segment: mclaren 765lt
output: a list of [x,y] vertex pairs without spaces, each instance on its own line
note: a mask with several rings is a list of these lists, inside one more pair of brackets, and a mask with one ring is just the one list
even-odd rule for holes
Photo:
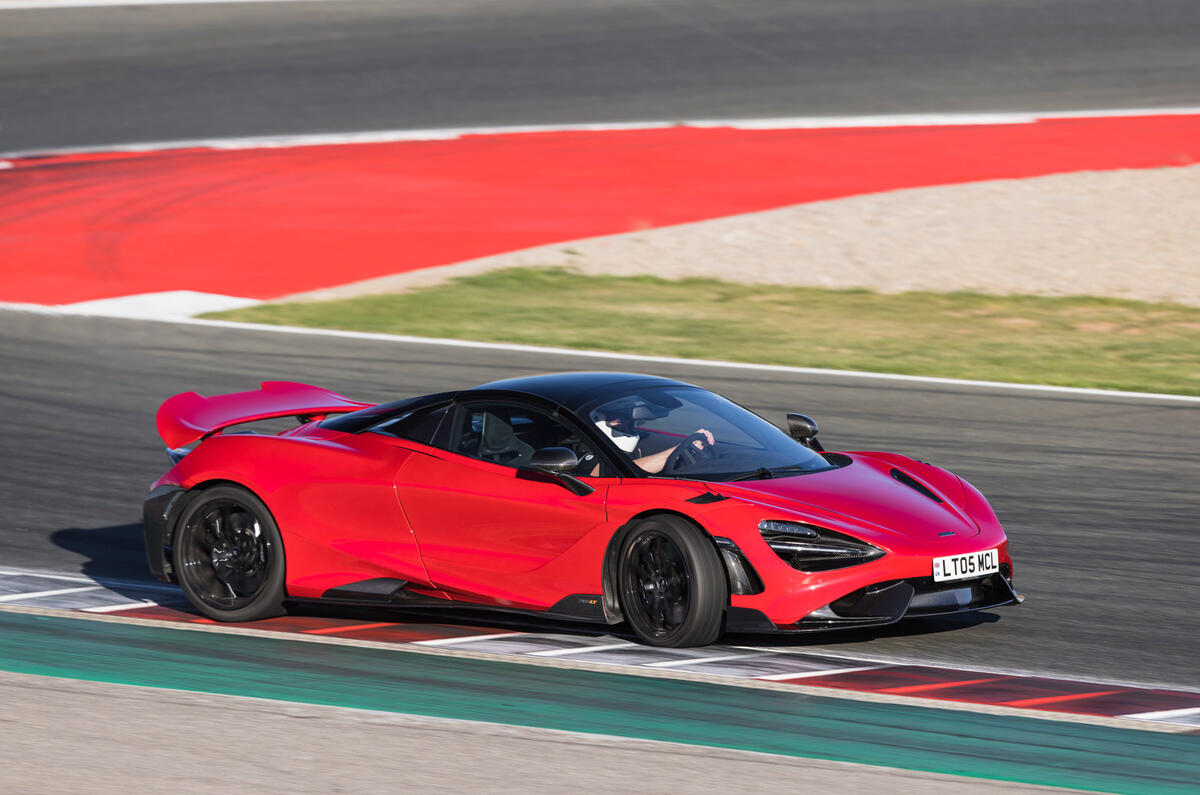
[[[149,567],[158,578],[178,583],[197,609],[217,621],[246,621],[279,615],[286,604],[310,600],[364,606],[471,606],[628,627],[647,644],[678,647],[710,644],[724,632],[793,632],[879,626],[906,618],[984,609],[1018,602],[1006,535],[987,501],[973,486],[944,469],[889,452],[824,452],[811,418],[789,413],[787,432],[711,391],[664,378],[607,372],[529,376],[373,406],[297,382],[264,382],[259,390],[207,397],[189,391],[166,400],[156,419],[174,466],[154,484],[143,507]],[[279,433],[260,433],[233,427],[279,417],[295,417],[298,424]]]

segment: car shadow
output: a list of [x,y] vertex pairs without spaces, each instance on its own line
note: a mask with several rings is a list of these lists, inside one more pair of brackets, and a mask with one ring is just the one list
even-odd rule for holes
[[753,646],[798,650],[811,646],[827,647],[841,645],[851,646],[889,638],[899,638],[931,635],[952,631],[960,631],[984,624],[991,624],[1000,620],[1000,616],[989,612],[970,612],[928,617],[916,617],[902,620],[893,624],[867,629],[830,630],[802,633],[728,633],[721,640],[722,645]]
[[52,532],[48,538],[54,545],[83,559],[80,565],[81,573],[105,586],[108,590],[133,600],[142,600],[172,587],[158,581],[149,572],[146,560],[145,545],[142,522],[91,528],[70,527]]
[[590,623],[544,618],[506,611],[456,605],[444,607],[364,606],[314,602],[290,602],[287,607],[288,615],[323,617],[347,620],[388,622],[404,624],[432,624],[450,626],[468,626],[474,628],[495,628],[496,632],[516,632],[546,634],[562,634],[589,637],[613,636],[633,640],[635,636],[622,625],[612,627]]
[[[288,615],[317,616],[350,620],[495,628],[496,632],[514,632],[573,635],[583,637],[611,637],[632,642],[640,642],[626,624],[606,625],[550,619],[483,608],[448,606],[444,608],[412,607],[366,607],[307,602],[289,604]],[[727,633],[718,642],[718,646],[753,646],[798,651],[808,647],[862,644],[881,639],[921,636],[962,630],[999,621],[1000,616],[987,612],[970,612],[943,616],[914,618],[874,629],[836,630],[807,633]]]

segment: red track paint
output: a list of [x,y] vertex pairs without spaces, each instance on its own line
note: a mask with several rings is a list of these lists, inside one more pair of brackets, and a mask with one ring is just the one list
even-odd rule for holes
[[1089,692],[1009,701],[1000,703],[1005,706],[1018,707],[1036,707],[1051,704],[1058,704],[1069,701],[1075,701],[1103,696],[1118,694],[1122,690],[1105,690]]
[[1056,120],[1023,125],[802,130],[666,129],[626,131],[503,134],[437,141],[232,151],[182,150],[141,154],[120,153],[17,160],[0,174],[0,300],[50,304],[182,289],[263,299],[554,242],[669,225],[826,199],[904,188],[1089,170],[1175,166],[1200,162],[1200,115]]
[[364,624],[358,623],[317,628],[315,629],[304,630],[305,634],[319,635],[338,634],[378,628],[395,626],[394,622],[381,622],[379,623],[368,623]]
[[881,689],[875,692],[895,694],[910,694],[965,686],[989,682],[1001,681],[1002,677],[989,677],[954,681],[896,687]]

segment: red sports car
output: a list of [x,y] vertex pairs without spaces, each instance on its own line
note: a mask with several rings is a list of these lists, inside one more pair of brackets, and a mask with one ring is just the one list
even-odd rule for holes
[[[990,608],[1018,602],[1006,536],[989,504],[975,488],[945,469],[887,452],[824,452],[811,418],[788,414],[789,433],[710,390],[651,376],[602,372],[531,376],[377,405],[360,403],[314,386],[266,381],[259,390],[205,398],[193,392],[173,396],[158,410],[157,425],[175,465],[153,486],[143,508],[149,567],[158,578],[179,583],[197,609],[218,621],[246,621],[280,614],[287,600],[378,606],[473,606],[627,626],[648,644],[677,647],[709,644],[727,631],[800,631],[884,625],[905,618]],[[273,435],[233,428],[238,424],[294,416],[300,424]]]

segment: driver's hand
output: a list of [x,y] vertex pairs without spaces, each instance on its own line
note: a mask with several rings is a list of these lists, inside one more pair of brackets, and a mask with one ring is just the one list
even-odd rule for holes
[[[706,429],[700,428],[695,432],[702,434],[706,437],[709,447],[715,443],[715,438],[713,433]],[[704,445],[700,440],[696,440],[691,444],[698,450],[702,450]]]

